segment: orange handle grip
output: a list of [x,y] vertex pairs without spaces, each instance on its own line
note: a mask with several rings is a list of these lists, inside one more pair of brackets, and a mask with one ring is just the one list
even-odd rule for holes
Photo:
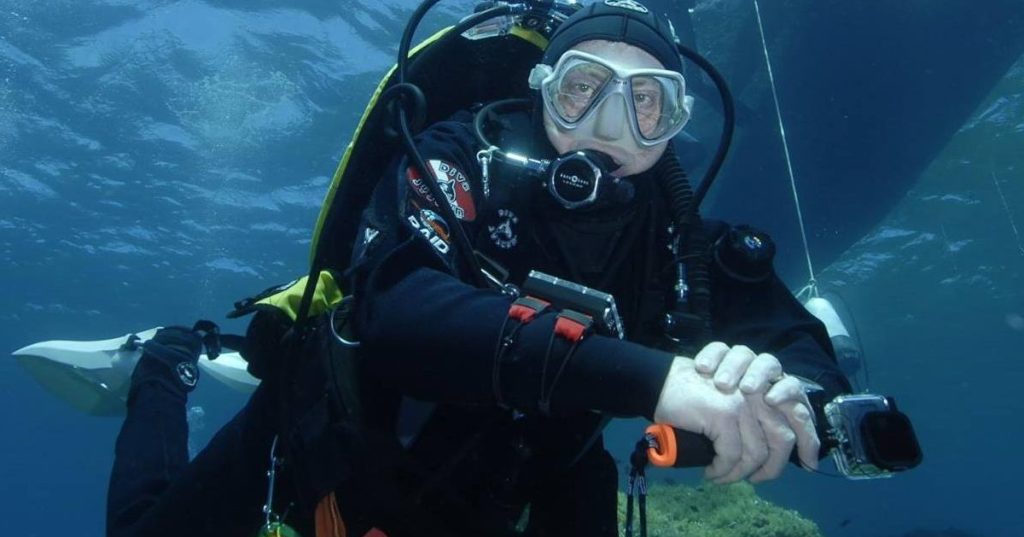
[[652,424],[646,429],[646,433],[652,436],[657,444],[657,448],[651,447],[648,448],[648,458],[651,464],[660,467],[671,467],[675,464],[678,454],[678,449],[675,432],[671,426],[664,424]]

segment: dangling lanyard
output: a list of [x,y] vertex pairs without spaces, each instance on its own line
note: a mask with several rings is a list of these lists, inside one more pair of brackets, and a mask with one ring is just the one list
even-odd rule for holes
[[287,515],[287,510],[283,516],[273,512],[273,500],[277,471],[280,466],[281,462],[276,456],[276,449],[279,436],[275,436],[273,440],[270,452],[270,464],[267,472],[268,482],[268,487],[266,500],[263,507],[263,512],[265,516],[265,522],[258,533],[256,537],[301,537],[297,531],[283,522],[284,517]]
[[648,463],[647,451],[654,440],[653,436],[647,434],[637,443],[631,458],[631,465],[626,494],[627,498],[625,527],[624,532],[625,537],[634,537],[634,495],[637,499],[639,510],[639,537],[647,537],[646,503],[647,489],[645,470]]

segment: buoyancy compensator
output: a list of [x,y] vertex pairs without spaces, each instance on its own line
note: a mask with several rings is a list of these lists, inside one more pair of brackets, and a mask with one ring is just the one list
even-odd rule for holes
[[[358,359],[354,350],[357,338],[331,337],[339,309],[351,291],[345,279],[362,213],[388,163],[403,150],[425,179],[424,183],[436,199],[446,199],[431,170],[417,150],[412,138],[415,132],[476,104],[529,97],[529,72],[541,59],[549,38],[561,23],[583,6],[572,0],[531,0],[482,3],[476,12],[414,47],[410,44],[421,19],[439,0],[425,0],[413,14],[402,37],[397,65],[386,74],[371,98],[336,170],[318,218],[312,242],[309,276],[287,287],[286,299],[273,292],[238,312],[260,311],[284,322],[277,333],[287,352],[282,366],[296,372],[309,367],[328,367],[330,381],[321,394],[325,399],[310,398],[314,414],[286,417],[281,432],[282,451],[289,454],[297,449],[318,450],[340,440],[355,442],[345,449],[365,452],[366,446],[359,430],[360,398],[352,368],[339,374],[323,362],[311,365],[302,361],[322,360],[325,354],[316,341],[330,340],[332,352],[348,353],[346,364]],[[665,319],[666,334],[673,342],[699,341],[708,327],[707,246],[701,237],[698,210],[700,202],[719,170],[727,152],[733,131],[732,100],[723,78],[698,54],[679,46],[679,53],[706,70],[722,95],[726,123],[717,152],[696,194],[691,190],[672,151],[658,164],[664,192],[672,211],[678,282],[675,308]],[[489,285],[463,229],[447,203],[437,204],[443,218],[451,224],[456,260],[477,286]],[[294,467],[313,484],[318,501],[317,521],[333,517],[321,517],[319,509],[336,510],[329,486],[344,475],[321,478]],[[559,163],[598,176],[610,165],[598,156],[583,153]],[[320,432],[303,438],[289,422],[297,418],[320,423]],[[459,57],[460,84],[450,84],[445,63]],[[571,202],[571,190],[554,185],[551,191]],[[333,434],[339,425],[346,430],[325,439],[317,436],[325,430]],[[289,416],[289,396],[282,394],[283,415]],[[599,187],[599,180],[567,186]],[[511,162],[515,158],[497,150],[493,155]],[[591,197],[585,191],[577,202]]]
[[[403,34],[397,64],[379,84],[336,171],[319,216],[312,245],[310,274],[326,268],[343,272],[348,265],[361,212],[388,161],[400,150],[407,151],[411,163],[418,166],[425,177],[434,177],[412,142],[413,132],[474,104],[529,98],[528,75],[541,58],[549,38],[562,22],[583,6],[574,0],[526,0],[522,2],[481,2],[476,12],[413,48],[410,43],[422,18],[439,0],[425,0],[413,14]],[[735,118],[732,98],[723,77],[699,54],[678,44],[679,54],[703,69],[717,86],[722,98],[725,122],[718,149],[695,194],[680,181],[686,179],[672,154],[662,160],[677,163],[663,174],[665,192],[670,201],[681,251],[690,251],[686,234],[700,225],[688,225],[722,165],[731,141]],[[597,155],[580,154],[553,163],[507,153],[486,143],[495,159],[524,166],[549,177],[568,177],[573,185],[549,180],[549,189],[571,204],[593,198],[609,165]],[[448,213],[452,208],[440,203],[441,217],[452,224],[453,241],[460,253],[459,260],[481,286],[488,285],[459,220]],[[689,311],[691,288],[700,293],[700,277],[687,283],[690,270],[683,266],[676,271],[685,284],[678,287],[679,303]],[[444,58],[460,58],[462,82],[454,86],[437,74],[445,71]],[[436,181],[424,181],[436,198],[443,199]],[[685,324],[666,319],[666,327],[671,334]],[[680,265],[689,259],[679,255]],[[574,173],[557,173],[571,168]],[[705,244],[699,252],[708,252]]]

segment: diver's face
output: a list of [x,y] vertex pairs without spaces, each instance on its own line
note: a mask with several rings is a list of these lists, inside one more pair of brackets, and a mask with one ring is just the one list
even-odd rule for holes
[[[612,157],[619,166],[611,171],[613,175],[621,177],[639,174],[651,168],[663,154],[668,142],[648,147],[641,146],[635,139],[631,130],[629,109],[622,95],[611,95],[607,100],[603,101],[588,128],[564,130],[551,119],[552,110],[545,109],[544,124],[549,141],[559,154],[588,149],[600,151]],[[625,69],[666,69],[657,59],[642,49],[625,43],[602,40],[593,40],[580,43],[571,49],[595,55],[610,63]],[[658,121],[657,116],[649,111],[658,109],[658,88],[637,84],[633,89],[633,96],[639,130],[646,135]],[[589,92],[596,91],[596,84],[586,79],[588,73],[581,71],[576,79],[567,81],[569,91],[560,93],[558,105],[569,116],[577,105],[583,114],[581,103],[585,102]]]

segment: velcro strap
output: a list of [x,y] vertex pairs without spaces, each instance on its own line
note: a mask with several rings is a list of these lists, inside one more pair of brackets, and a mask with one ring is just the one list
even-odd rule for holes
[[556,335],[574,343],[578,342],[583,339],[589,330],[593,325],[593,320],[590,316],[571,310],[564,310],[558,314],[554,330]]
[[534,297],[527,296],[523,296],[514,301],[510,307],[509,312],[509,317],[523,324],[531,322],[534,318],[545,310],[550,307],[550,303]]

